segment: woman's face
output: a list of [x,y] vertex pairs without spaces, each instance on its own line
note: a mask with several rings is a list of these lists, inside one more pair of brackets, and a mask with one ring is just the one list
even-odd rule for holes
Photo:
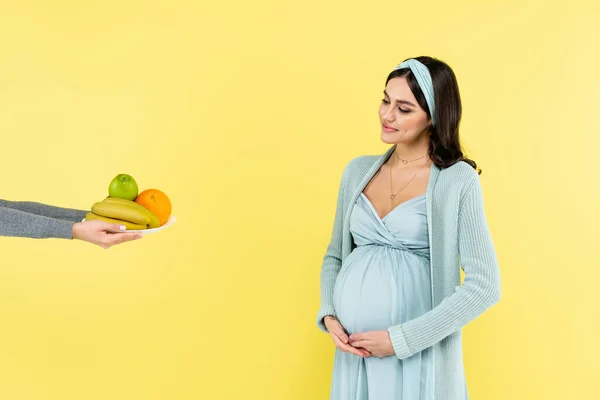
[[430,120],[427,114],[419,105],[409,87],[407,80],[403,77],[398,77],[390,80],[386,86],[381,104],[379,108],[379,114],[381,126],[381,138],[383,142],[392,144],[397,143],[408,143],[414,141],[423,133],[428,131],[430,126]]

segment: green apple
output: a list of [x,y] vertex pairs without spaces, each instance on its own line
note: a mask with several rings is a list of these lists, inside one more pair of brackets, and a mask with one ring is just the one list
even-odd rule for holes
[[129,175],[125,174],[119,174],[112,180],[109,186],[109,197],[121,198],[133,201],[137,197],[138,193],[138,186],[134,178]]

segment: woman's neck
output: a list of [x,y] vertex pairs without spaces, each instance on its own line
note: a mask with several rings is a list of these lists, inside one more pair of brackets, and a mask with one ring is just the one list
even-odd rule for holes
[[395,161],[404,160],[408,162],[418,159],[423,160],[428,156],[429,143],[416,143],[412,145],[408,145],[404,143],[398,143],[394,151],[394,156],[397,160]]

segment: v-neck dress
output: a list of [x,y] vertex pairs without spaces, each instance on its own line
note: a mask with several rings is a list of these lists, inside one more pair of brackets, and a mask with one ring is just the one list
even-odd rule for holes
[[[426,194],[404,201],[381,219],[365,194],[361,193],[357,199],[350,216],[350,229],[356,246],[344,262],[335,283],[333,299],[337,317],[348,333],[382,330],[422,315],[431,309],[431,290],[426,199]],[[336,349],[330,399],[338,400],[434,400],[432,348],[428,348],[402,360],[394,355],[383,357],[372,356],[365,358]]]

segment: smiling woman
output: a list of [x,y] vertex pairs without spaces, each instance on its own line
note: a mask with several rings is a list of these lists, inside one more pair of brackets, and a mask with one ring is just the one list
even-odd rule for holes
[[[458,130],[461,114],[461,103],[455,76],[448,65],[429,56],[405,60],[388,76],[379,112],[382,141],[394,145],[382,156],[362,155],[351,160],[344,169],[340,184],[332,237],[323,260],[321,275],[321,306],[317,318],[318,327],[329,334],[336,346],[330,399],[424,399],[464,400],[469,398],[462,361],[460,328],[500,300],[500,284],[498,264],[483,208],[483,197],[475,162],[464,157],[459,142]],[[464,283],[460,285],[460,267],[466,272]]]

